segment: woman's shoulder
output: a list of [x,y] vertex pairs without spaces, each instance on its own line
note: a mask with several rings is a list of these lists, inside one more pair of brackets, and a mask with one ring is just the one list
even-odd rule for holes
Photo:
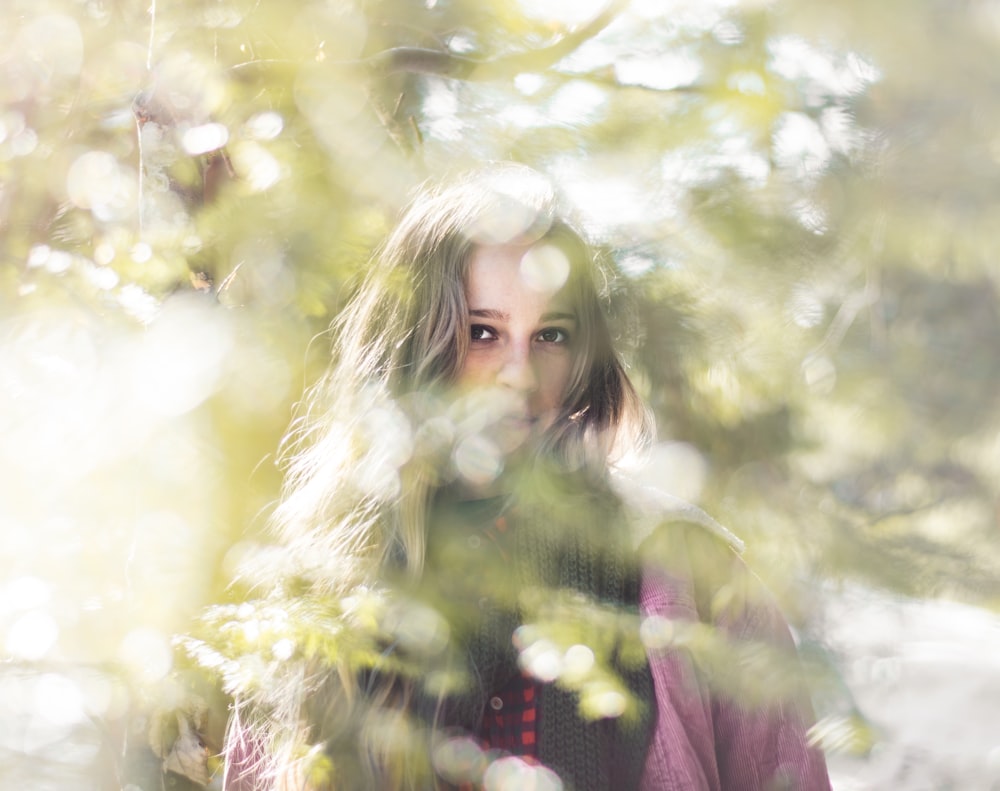
[[632,478],[615,476],[615,488],[623,502],[635,540],[643,579],[643,590],[655,596],[665,591],[676,600],[689,600],[698,619],[743,636],[768,636],[786,631],[780,609],[767,588],[743,560],[744,542],[733,532],[700,508],[657,487]]
[[670,525],[677,529],[695,528],[694,533],[702,533],[738,554],[744,552],[745,544],[738,536],[699,507],[672,494],[663,488],[644,481],[629,473],[616,471],[611,476],[611,486],[624,505],[636,546],[640,545],[665,526]]

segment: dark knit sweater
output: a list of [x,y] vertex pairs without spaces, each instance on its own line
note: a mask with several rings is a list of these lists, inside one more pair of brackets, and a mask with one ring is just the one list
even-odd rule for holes
[[[518,489],[518,497],[466,502],[441,498],[432,511],[426,589],[449,614],[458,643],[463,647],[470,684],[435,708],[435,729],[457,728],[477,734],[490,699],[524,669],[547,682],[538,686],[537,757],[558,773],[569,790],[637,789],[652,728],[652,683],[643,653],[627,649],[604,627],[609,621],[637,627],[638,575],[620,505],[604,487],[585,486],[577,475],[539,475]],[[547,667],[571,645],[592,648],[612,690],[618,689],[629,703],[623,716],[620,711],[581,713],[581,692],[594,696],[593,684],[573,691]],[[547,654],[534,664],[530,659],[539,652]]]

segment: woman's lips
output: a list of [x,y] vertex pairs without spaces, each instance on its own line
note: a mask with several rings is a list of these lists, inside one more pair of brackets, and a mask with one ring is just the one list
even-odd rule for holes
[[510,452],[523,445],[534,432],[535,419],[526,416],[516,415],[509,415],[501,418],[495,425],[495,432],[497,441],[505,452]]

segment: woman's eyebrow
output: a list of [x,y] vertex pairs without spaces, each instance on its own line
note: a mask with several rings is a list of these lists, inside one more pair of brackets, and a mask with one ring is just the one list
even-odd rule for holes
[[[469,314],[471,317],[484,318],[496,321],[509,321],[510,317],[509,313],[494,309],[470,309]],[[575,313],[554,311],[543,314],[540,318],[542,322],[563,320],[576,322],[577,318]]]
[[567,312],[549,312],[542,315],[542,321],[553,321],[564,320],[576,322],[577,318],[575,313]]
[[505,312],[494,309],[469,309],[469,315],[474,317],[491,319],[497,321],[509,321],[509,314]]

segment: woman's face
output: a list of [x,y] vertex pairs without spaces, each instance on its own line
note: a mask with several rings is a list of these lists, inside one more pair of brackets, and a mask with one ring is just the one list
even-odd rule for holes
[[497,427],[523,439],[537,437],[551,425],[563,403],[574,362],[579,319],[565,294],[564,286],[570,264],[557,248],[543,243],[533,246],[511,244],[479,246],[475,248],[468,265],[465,288],[469,314],[468,325],[469,351],[459,372],[457,383],[461,389],[491,391],[495,397]]

